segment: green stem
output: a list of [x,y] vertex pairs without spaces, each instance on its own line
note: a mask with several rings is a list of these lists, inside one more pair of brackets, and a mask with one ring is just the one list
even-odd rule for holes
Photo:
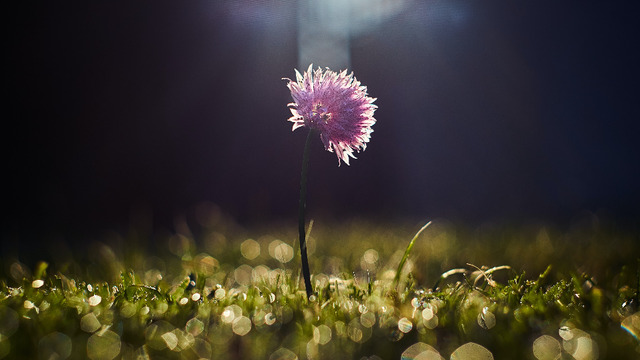
[[407,260],[416,240],[422,232],[424,230],[432,223],[429,221],[418,231],[408,245],[402,258],[397,269],[394,279],[394,285],[397,289],[400,279],[402,270],[406,261]]
[[308,299],[313,295],[307,253],[305,226],[305,214],[307,190],[307,178],[309,158],[309,151],[313,130],[310,130],[307,137],[304,150],[301,177],[300,189],[299,208],[299,236],[301,257],[303,278],[304,278],[306,292]]

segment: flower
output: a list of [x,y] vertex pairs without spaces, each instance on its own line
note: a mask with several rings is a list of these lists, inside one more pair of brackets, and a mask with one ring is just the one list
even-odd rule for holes
[[346,69],[338,73],[327,69],[323,71],[320,67],[314,71],[311,64],[303,76],[296,70],[296,81],[286,78],[294,102],[287,104],[292,114],[288,121],[293,122],[292,131],[305,126],[318,131],[326,150],[336,153],[339,166],[342,159],[349,166],[349,157],[355,158],[353,151],[364,151],[373,131],[371,127],[375,124],[376,120],[373,116],[377,106],[372,103],[377,99],[367,96],[367,88],[357,81],[353,73],[347,75]]

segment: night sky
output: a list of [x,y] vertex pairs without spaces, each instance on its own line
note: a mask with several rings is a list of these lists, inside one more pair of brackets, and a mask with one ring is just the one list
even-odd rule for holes
[[[190,216],[199,203],[213,203],[243,225],[285,220],[296,226],[300,168],[306,129],[291,131],[287,106],[291,99],[283,77],[295,78],[294,68],[300,68],[301,29],[313,34],[315,24],[302,21],[297,1],[234,1],[160,2],[156,1],[23,3],[8,13],[5,83],[6,99],[3,148],[4,208],[0,233],[4,243],[61,237],[73,241],[105,231],[126,231],[139,213],[151,214],[154,228],[172,229],[175,216]],[[338,166],[336,155],[326,152],[317,138],[312,145],[308,202],[309,216],[338,220],[354,217],[377,219],[444,219],[472,223],[491,221],[544,221],[566,223],[585,212],[603,214],[617,221],[635,223],[640,217],[640,137],[638,13],[631,5],[610,2],[486,1],[370,1],[381,10],[353,7],[348,17],[360,19],[347,31],[348,65],[379,105],[371,143],[349,166]]]

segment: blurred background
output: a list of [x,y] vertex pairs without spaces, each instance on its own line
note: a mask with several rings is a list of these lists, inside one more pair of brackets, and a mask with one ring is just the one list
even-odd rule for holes
[[283,77],[295,78],[294,68],[306,69],[309,63],[338,70],[348,67],[377,100],[376,124],[369,147],[347,166],[338,167],[336,155],[324,151],[320,139],[314,140],[311,156],[308,205],[309,217],[336,220],[355,217],[387,220],[443,218],[468,224],[540,221],[566,225],[585,211],[633,225],[640,219],[639,81],[638,24],[634,5],[597,2],[483,2],[458,0],[234,1],[157,2],[21,3],[7,14],[6,114],[4,118],[2,251],[31,250],[55,240],[77,245],[104,231],[125,232],[133,226],[173,230],[176,218],[197,218],[198,209],[224,213],[245,227],[281,221],[295,229],[304,129],[292,133],[287,104],[291,99]]

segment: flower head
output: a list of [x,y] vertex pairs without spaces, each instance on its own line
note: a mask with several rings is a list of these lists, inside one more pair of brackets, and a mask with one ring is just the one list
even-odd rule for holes
[[306,126],[319,132],[322,141],[326,150],[336,153],[339,166],[342,159],[349,166],[349,157],[355,158],[353,151],[364,151],[373,131],[371,127],[375,124],[376,120],[373,116],[377,106],[372,103],[377,99],[367,96],[367,88],[344,70],[339,73],[327,69],[323,71],[320,67],[314,71],[311,64],[303,76],[296,69],[296,81],[286,78],[294,102],[288,104],[292,115],[287,121],[293,122],[292,131],[300,127]]

